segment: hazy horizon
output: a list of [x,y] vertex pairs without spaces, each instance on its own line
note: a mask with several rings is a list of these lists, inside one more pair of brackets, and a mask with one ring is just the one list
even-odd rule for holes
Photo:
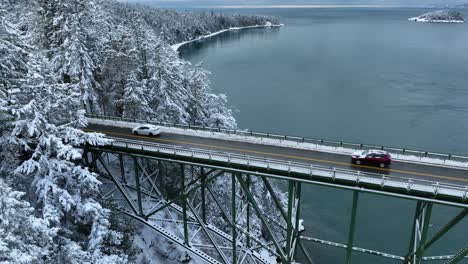
[[343,7],[348,7],[357,6],[361,7],[402,6],[454,6],[468,3],[468,0],[287,0],[230,0],[196,0],[118,0],[122,2],[150,4],[163,7],[210,7],[233,8],[263,8],[267,7],[274,8],[313,8],[334,7],[338,6]]

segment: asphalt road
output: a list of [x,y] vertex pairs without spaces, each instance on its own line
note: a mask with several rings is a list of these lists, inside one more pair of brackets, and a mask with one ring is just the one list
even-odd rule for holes
[[131,129],[121,128],[90,124],[86,131],[103,133],[109,136],[136,140],[154,142],[164,144],[182,146],[224,152],[234,153],[280,160],[291,161],[309,164],[346,169],[355,170],[366,172],[383,174],[391,176],[421,179],[453,184],[468,186],[468,170],[440,167],[428,165],[393,161],[392,165],[388,168],[381,168],[362,165],[351,164],[349,155],[335,154],[315,151],[265,145],[199,137],[174,134],[164,133],[156,137],[139,136],[131,134]]

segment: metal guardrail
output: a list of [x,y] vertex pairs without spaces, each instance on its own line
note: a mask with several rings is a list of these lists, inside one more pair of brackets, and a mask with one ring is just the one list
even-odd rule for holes
[[374,149],[387,151],[394,154],[398,154],[410,156],[414,156],[420,158],[432,158],[446,161],[448,160],[462,162],[468,162],[468,156],[424,151],[395,147],[391,147],[379,145],[353,143],[347,142],[321,139],[304,137],[292,136],[250,131],[251,130],[237,130],[186,124],[182,124],[163,122],[159,122],[154,119],[150,118],[146,120],[129,118],[115,117],[103,115],[87,115],[87,117],[105,120],[122,121],[126,122],[145,123],[169,127],[179,128],[222,133],[230,135],[248,136],[252,137],[291,141],[301,143],[311,143],[311,144],[336,148],[339,147],[358,150],[365,150]]
[[293,172],[313,176],[325,177],[334,181],[340,180],[349,182],[356,186],[360,183],[366,183],[384,189],[384,187],[398,188],[407,192],[414,191],[427,194],[434,199],[441,195],[454,197],[465,202],[468,197],[468,186],[437,182],[420,179],[401,177],[396,177],[364,172],[306,164],[304,163],[291,162],[247,155],[221,152],[217,151],[156,143],[121,138],[109,137],[112,140],[110,146],[134,150],[168,154],[183,157],[204,159],[212,161],[217,161],[232,164],[282,171],[289,173]]

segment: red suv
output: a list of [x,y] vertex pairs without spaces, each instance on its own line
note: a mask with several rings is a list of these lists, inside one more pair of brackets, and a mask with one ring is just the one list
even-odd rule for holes
[[358,151],[353,153],[351,157],[351,162],[358,165],[364,164],[378,166],[382,168],[389,166],[391,163],[391,157],[388,152],[384,151],[376,150],[366,150],[364,151]]

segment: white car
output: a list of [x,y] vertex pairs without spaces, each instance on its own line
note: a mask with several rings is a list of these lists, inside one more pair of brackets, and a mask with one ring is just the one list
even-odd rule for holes
[[158,126],[148,124],[144,124],[136,127],[133,130],[132,128],[132,133],[135,135],[156,136],[159,135],[161,132],[161,128]]

